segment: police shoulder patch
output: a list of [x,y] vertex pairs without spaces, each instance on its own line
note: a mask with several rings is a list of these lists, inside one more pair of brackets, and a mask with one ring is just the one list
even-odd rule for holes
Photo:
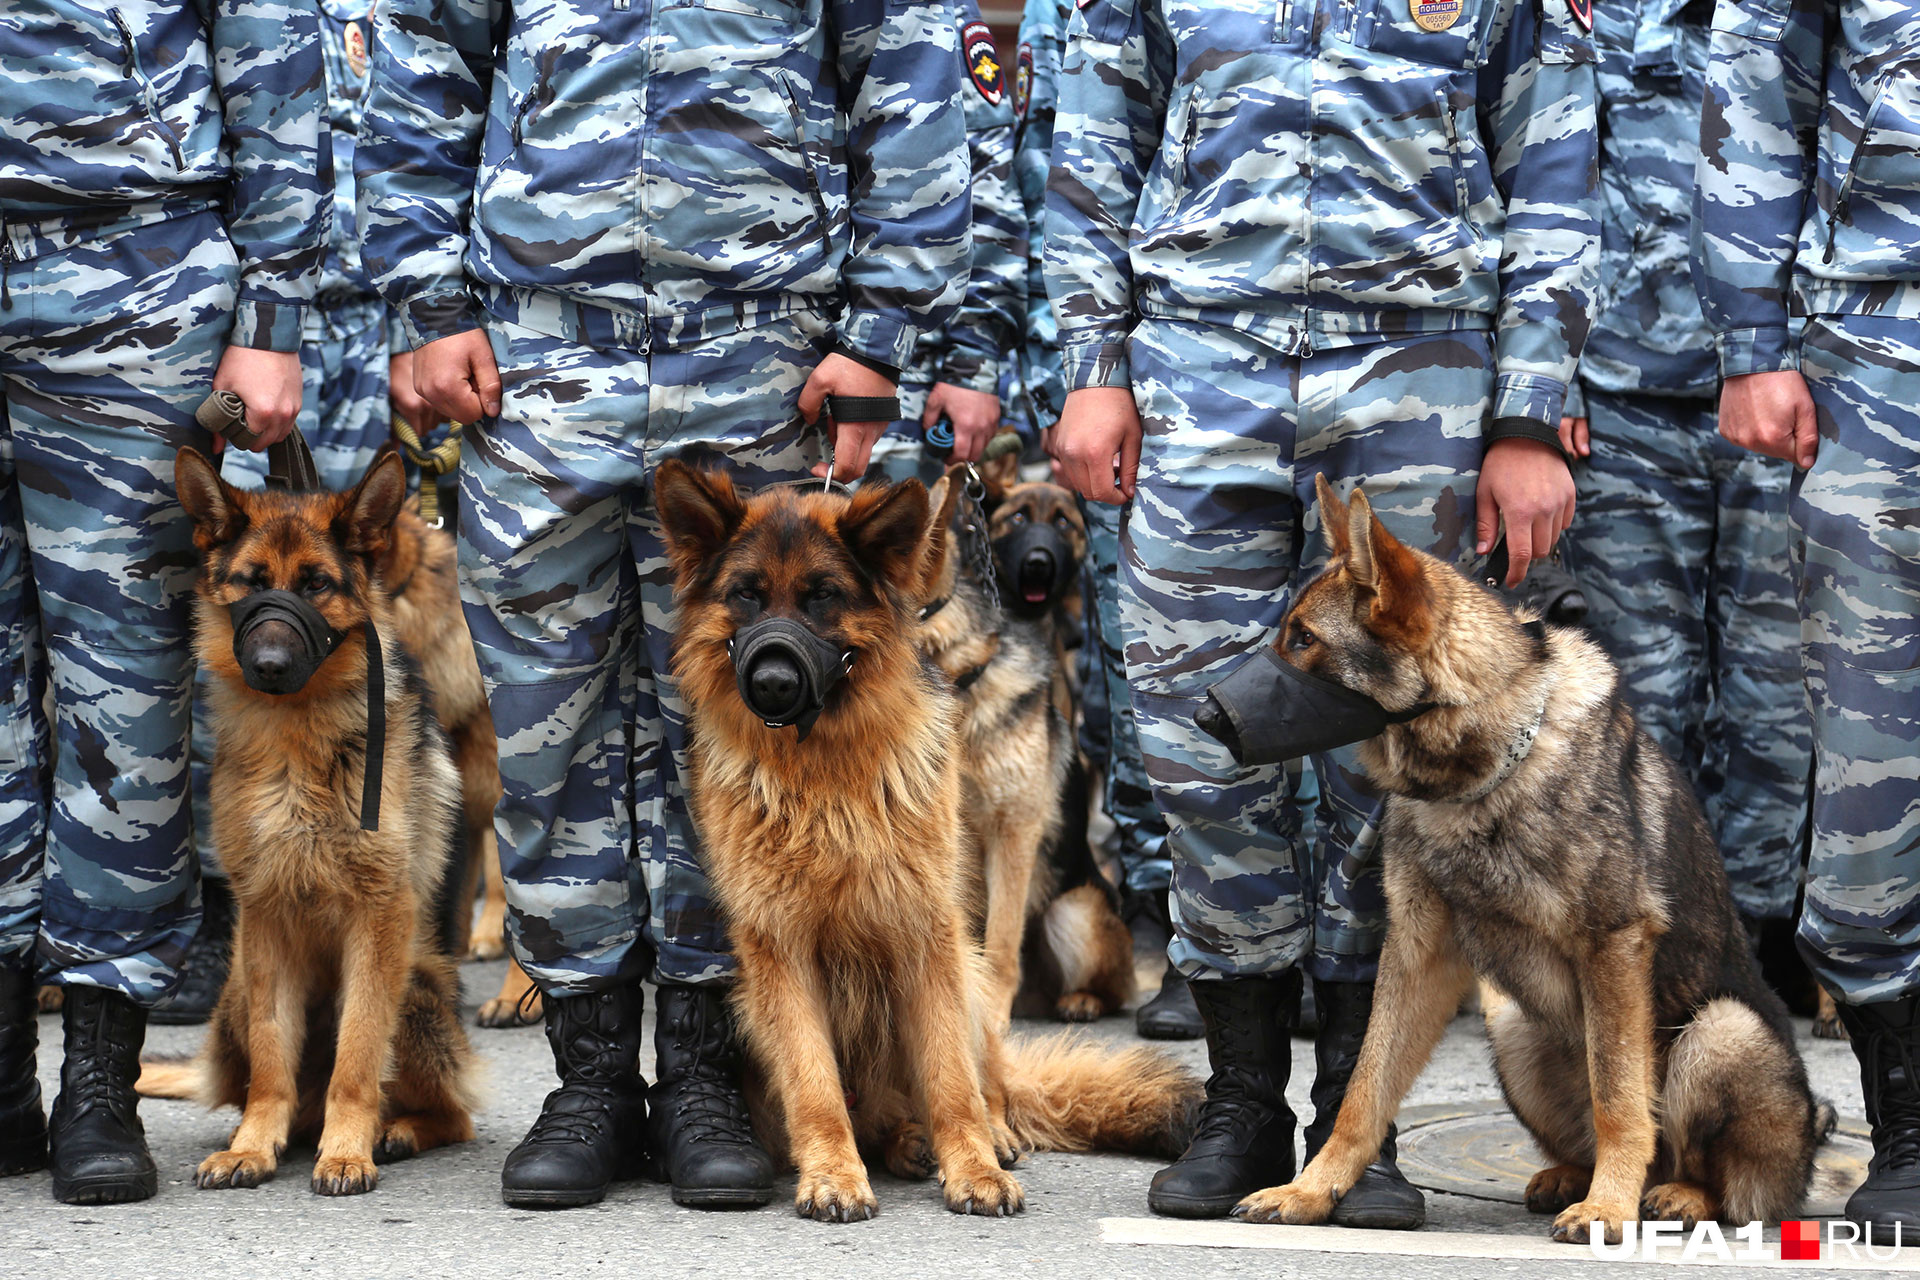
[[1016,118],[1025,120],[1031,99],[1034,60],[1031,42],[1022,42],[1017,53],[1016,72],[1013,87],[1013,108]]
[[997,106],[1003,101],[1005,93],[1002,69],[990,30],[983,22],[970,22],[962,30],[961,44],[969,75],[975,87],[989,104]]
[[1591,32],[1593,27],[1592,0],[1567,0],[1569,9],[1576,22],[1587,32]]

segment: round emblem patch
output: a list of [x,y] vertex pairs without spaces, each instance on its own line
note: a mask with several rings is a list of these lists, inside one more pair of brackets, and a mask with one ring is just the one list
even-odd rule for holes
[[1592,0],[1568,0],[1569,7],[1576,22],[1586,31],[1590,33],[1593,29]]
[[1018,50],[1015,79],[1013,89],[1013,108],[1017,119],[1025,120],[1030,102],[1033,74],[1033,53],[1030,43],[1023,42]]
[[365,34],[359,22],[348,22],[344,32],[344,45],[349,66],[355,77],[366,77],[368,70],[368,47]]
[[1446,30],[1455,24],[1463,12],[1463,0],[1409,0],[1411,15],[1416,25],[1427,32],[1438,32]]
[[962,48],[969,75],[976,88],[990,105],[998,106],[1003,100],[1005,92],[1003,74],[990,30],[984,23],[974,22],[966,25],[962,32]]

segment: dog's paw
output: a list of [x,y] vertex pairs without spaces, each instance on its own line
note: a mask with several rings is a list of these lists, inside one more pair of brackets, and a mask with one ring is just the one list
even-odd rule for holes
[[1095,1022],[1105,1014],[1105,1004],[1100,998],[1088,992],[1079,991],[1064,994],[1055,1002],[1055,1014],[1060,1021],[1071,1023]]
[[903,1180],[918,1181],[933,1178],[938,1168],[927,1131],[919,1122],[907,1121],[896,1128],[887,1140],[884,1155],[886,1168],[894,1176]]
[[1851,1038],[1846,1028],[1839,1018],[1837,1011],[1828,1011],[1816,1016],[1812,1022],[1812,1034],[1817,1038],[1845,1042]]
[[277,1158],[269,1153],[228,1150],[214,1153],[200,1163],[194,1177],[194,1185],[203,1189],[251,1188],[271,1179],[277,1169]]
[[56,986],[48,985],[37,989],[37,1007],[39,1012],[48,1013],[60,1011],[64,1003],[64,988]]
[[466,957],[470,961],[492,961],[504,958],[506,950],[503,938],[497,934],[490,937],[483,937],[477,931],[470,943],[470,947]]
[[542,1020],[543,1009],[540,997],[535,995],[522,1000],[512,1000],[501,997],[496,997],[485,1002],[480,1006],[475,1019],[477,1026],[489,1028],[510,1028],[536,1024]]
[[943,1198],[947,1208],[956,1213],[984,1216],[1010,1216],[1024,1211],[1024,1192],[1019,1181],[1000,1168],[978,1168],[949,1174],[943,1178]]
[[1232,1217],[1255,1223],[1305,1225],[1318,1225],[1327,1222],[1336,1201],[1332,1195],[1309,1189],[1298,1182],[1262,1190],[1243,1199],[1231,1212]]
[[378,1184],[378,1171],[372,1159],[358,1156],[332,1156],[320,1158],[315,1164],[310,1187],[317,1194],[331,1196],[354,1195],[372,1191]]
[[1711,1193],[1697,1184],[1674,1182],[1654,1186],[1644,1193],[1640,1208],[1641,1219],[1648,1221],[1680,1222],[1688,1233],[1699,1222],[1718,1218],[1718,1205]]
[[1001,1169],[1011,1169],[1017,1166],[1022,1158],[1023,1152],[1018,1140],[1009,1128],[1001,1121],[989,1119],[989,1133],[996,1161]]
[[857,1166],[845,1168],[801,1173],[794,1206],[798,1215],[818,1221],[843,1223],[870,1220],[877,1212],[877,1204],[865,1172]]
[[1538,1214],[1557,1214],[1585,1197],[1590,1186],[1592,1173],[1590,1168],[1572,1165],[1557,1165],[1539,1171],[1530,1179],[1525,1192],[1525,1205],[1530,1212]]
[[1596,1232],[1601,1233],[1606,1243],[1616,1244],[1621,1241],[1624,1222],[1634,1217],[1637,1206],[1629,1204],[1612,1204],[1591,1200],[1582,1200],[1561,1212],[1555,1220],[1549,1236],[1558,1243],[1588,1243]]
[[389,1123],[374,1147],[373,1157],[375,1164],[388,1164],[411,1158],[419,1152],[420,1144],[412,1120],[407,1117],[400,1117]]

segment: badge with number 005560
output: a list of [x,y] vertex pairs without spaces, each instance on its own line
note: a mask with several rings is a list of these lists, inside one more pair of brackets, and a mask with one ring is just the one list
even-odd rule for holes
[[1447,30],[1457,22],[1463,11],[1463,0],[1409,0],[1411,16],[1416,25],[1426,32],[1438,32]]

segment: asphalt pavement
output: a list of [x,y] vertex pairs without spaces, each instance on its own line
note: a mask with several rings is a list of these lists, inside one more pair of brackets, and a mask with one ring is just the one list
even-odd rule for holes
[[[1428,1227],[1412,1234],[1171,1222],[1149,1217],[1144,1196],[1155,1162],[1119,1156],[1034,1155],[1022,1167],[1028,1210],[1014,1220],[966,1218],[945,1212],[934,1187],[873,1175],[881,1213],[871,1222],[833,1226],[801,1220],[791,1213],[791,1174],[773,1207],[751,1212],[698,1212],[673,1206],[665,1187],[649,1183],[619,1184],[601,1206],[560,1212],[513,1210],[499,1201],[499,1167],[554,1083],[550,1054],[539,1028],[471,1031],[490,1076],[476,1141],[385,1168],[377,1190],[355,1198],[323,1199],[307,1189],[311,1153],[289,1152],[278,1179],[254,1190],[202,1191],[191,1185],[195,1165],[223,1145],[238,1115],[177,1102],[145,1101],[141,1109],[161,1175],[158,1197],[136,1205],[75,1207],[55,1203],[45,1173],[0,1180],[0,1276],[32,1280],[318,1276],[430,1278],[630,1276],[756,1280],[761,1277],[1042,1277],[1046,1280],[1239,1276],[1415,1280],[1427,1276],[1567,1277],[1628,1270],[1627,1264],[1598,1262],[1584,1246],[1546,1246],[1546,1222],[1504,1198],[1518,1190],[1486,1133],[1499,1096],[1477,1019],[1457,1019],[1408,1101],[1410,1118],[1461,1116],[1458,1134],[1434,1128],[1421,1148],[1422,1165],[1442,1173],[1485,1171],[1477,1195],[1430,1193]],[[1811,1038],[1803,1022],[1798,1031],[1817,1090],[1851,1116],[1860,1111],[1858,1076],[1846,1046]],[[198,1044],[203,1029],[153,1027],[147,1040],[150,1054],[187,1054]],[[50,1103],[58,1074],[59,1019],[42,1017],[41,1073]],[[498,987],[498,963],[464,968],[468,1010]],[[1311,1043],[1297,1039],[1291,1099],[1303,1114],[1312,1071]],[[1088,1034],[1118,1042],[1132,1039],[1131,1016],[1096,1023]],[[1192,1042],[1166,1048],[1204,1074],[1204,1050]],[[1813,1264],[1788,1262],[1764,1269],[1822,1270]],[[1048,1024],[1021,1022],[1016,1033],[1045,1032]],[[1735,1265],[1719,1272],[1758,1275],[1762,1268]],[[1830,1203],[1846,1188],[1825,1185],[1820,1197]],[[1920,1247],[1901,1264],[1920,1272]]]

